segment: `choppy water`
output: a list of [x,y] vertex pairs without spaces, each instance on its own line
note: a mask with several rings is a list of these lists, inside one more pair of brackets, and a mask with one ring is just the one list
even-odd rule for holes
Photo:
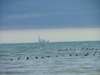
[[21,74],[22,75],[56,75],[100,75],[100,41],[95,41],[97,42],[69,42],[51,43],[37,43],[13,44],[0,44],[0,75],[4,75],[9,74],[9,75],[13,74],[17,75]]

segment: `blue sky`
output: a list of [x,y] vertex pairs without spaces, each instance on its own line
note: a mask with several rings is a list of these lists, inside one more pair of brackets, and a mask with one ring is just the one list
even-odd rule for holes
[[23,43],[38,42],[38,37],[39,35],[41,39],[49,40],[51,42],[58,42],[77,41],[100,41],[100,0],[0,0],[0,43]]
[[0,27],[1,25],[0,30],[15,30],[32,29],[44,29],[61,28],[100,28],[100,0],[0,0],[0,14],[1,18]]

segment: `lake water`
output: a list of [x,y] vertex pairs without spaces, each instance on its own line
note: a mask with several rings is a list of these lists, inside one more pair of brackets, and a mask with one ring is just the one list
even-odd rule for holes
[[49,43],[32,43],[14,44],[0,44],[0,75],[19,75],[19,74],[24,75],[100,75],[100,41],[93,41],[89,42],[67,42]]

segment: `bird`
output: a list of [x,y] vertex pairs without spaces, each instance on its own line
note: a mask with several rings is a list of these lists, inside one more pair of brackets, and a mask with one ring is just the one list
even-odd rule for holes
[[84,54],[84,56],[87,56],[87,54]]
[[45,57],[40,57],[43,58]]
[[72,48],[69,49],[72,50]]
[[29,59],[29,57],[25,58],[28,59]]
[[46,57],[49,58],[49,56]]
[[89,53],[86,54],[89,55]]
[[95,54],[97,53],[96,51]]
[[95,56],[95,54],[92,55]]
[[38,59],[38,57],[35,58]]
[[19,57],[18,59],[19,61],[21,57]]
[[13,60],[12,58],[11,61]]

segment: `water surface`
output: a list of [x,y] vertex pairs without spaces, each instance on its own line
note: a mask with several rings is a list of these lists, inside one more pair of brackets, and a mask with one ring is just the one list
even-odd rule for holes
[[37,75],[71,75],[100,75],[100,41],[92,41],[90,42],[67,42],[49,43],[32,43],[14,44],[0,44],[0,75],[7,75],[5,74],[12,75],[10,74],[17,75],[21,74],[24,75],[32,74]]

